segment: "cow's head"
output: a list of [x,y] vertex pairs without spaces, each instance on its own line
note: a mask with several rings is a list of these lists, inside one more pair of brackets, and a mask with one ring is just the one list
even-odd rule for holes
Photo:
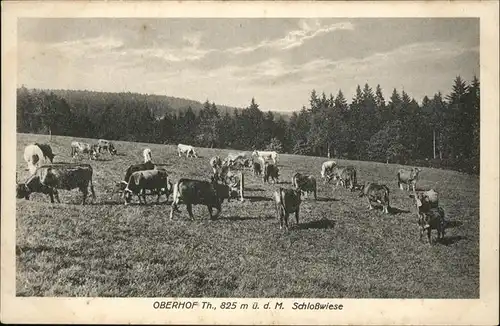
[[127,182],[123,181],[119,181],[121,182],[117,182],[114,187],[114,192],[116,193],[120,193],[124,191],[127,186]]
[[125,188],[123,192],[123,197],[125,201],[126,204],[130,203],[132,198],[133,193],[132,192],[130,189],[126,188]]
[[254,150],[252,153],[252,156],[258,156],[258,151]]
[[112,143],[109,144],[109,149],[111,154],[115,155],[117,154],[117,150],[116,149]]
[[19,198],[24,198],[29,201],[29,197],[31,192],[27,185],[23,183],[16,185],[16,197]]

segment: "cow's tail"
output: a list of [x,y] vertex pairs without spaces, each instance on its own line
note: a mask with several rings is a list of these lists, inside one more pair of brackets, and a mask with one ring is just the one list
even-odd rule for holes
[[90,188],[93,199],[94,200],[96,200],[95,190],[94,189],[92,177],[90,179]]

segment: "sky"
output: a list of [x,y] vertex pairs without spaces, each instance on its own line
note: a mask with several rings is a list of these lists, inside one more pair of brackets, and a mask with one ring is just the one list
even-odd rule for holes
[[279,111],[300,110],[303,105],[308,106],[311,90],[336,95],[340,88],[350,103],[357,85],[368,83],[374,90],[379,83],[387,100],[394,89],[403,90],[420,102],[425,95],[432,96],[439,91],[447,95],[450,91],[454,78],[459,75],[469,82],[475,74],[479,79],[479,19],[469,18],[378,18],[374,19],[256,18],[241,19],[215,18],[163,18],[159,19],[115,18],[20,18],[18,22],[18,84],[31,88],[76,89],[116,92],[126,91],[180,97],[238,107],[247,107],[253,96],[261,109]]

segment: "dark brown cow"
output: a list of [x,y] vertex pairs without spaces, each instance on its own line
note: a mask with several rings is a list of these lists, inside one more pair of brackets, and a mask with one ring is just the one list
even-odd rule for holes
[[172,185],[166,171],[162,169],[155,169],[153,170],[146,170],[133,172],[129,179],[127,186],[124,191],[123,196],[125,200],[125,205],[130,203],[133,194],[136,194],[139,199],[139,203],[141,203],[141,194],[145,205],[146,203],[146,190],[154,191],[157,195],[157,200],[155,201],[159,204],[159,200],[162,194],[166,194],[167,200],[172,189]]
[[288,229],[288,218],[291,213],[295,213],[296,221],[296,225],[299,225],[299,215],[301,200],[301,195],[300,190],[296,189],[286,189],[281,187],[274,192],[274,198],[277,215],[280,225],[281,230],[284,226],[286,231]]
[[316,179],[312,176],[303,175],[299,173],[295,173],[292,178],[292,186],[304,193],[308,195],[309,193],[313,193],[315,201],[316,199],[317,201],[317,184]]
[[[189,215],[192,220],[194,217],[192,211],[192,205],[206,205],[208,209],[210,218],[212,220],[216,218],[220,215],[222,202],[225,195],[230,194],[226,187],[226,185],[218,184],[214,177],[211,182],[182,178],[174,185],[173,196],[173,201],[171,206],[170,219],[172,219],[174,211],[179,212],[178,206],[181,201],[185,204]],[[217,213],[213,216],[213,208],[217,208]]]
[[52,203],[54,203],[54,195],[59,204],[60,201],[57,189],[70,190],[77,188],[82,192],[83,196],[82,204],[85,204],[88,193],[88,187],[90,186],[92,196],[95,201],[95,194],[92,181],[93,169],[89,164],[54,164],[52,165],[45,165],[38,168],[35,172],[25,183],[17,184],[16,194],[18,198],[24,198],[28,200],[31,193],[41,193],[48,194]]
[[432,244],[431,237],[431,232],[433,229],[437,230],[438,236],[438,241],[444,238],[445,232],[445,224],[444,215],[445,217],[444,210],[440,207],[432,208],[426,212],[422,213],[422,217],[419,219],[420,233],[420,240],[422,239],[422,235],[426,230],[429,244]]
[[258,162],[253,162],[253,174],[254,176],[258,176],[262,175],[262,167],[260,163]]
[[372,182],[368,182],[362,187],[360,197],[366,196],[369,204],[369,209],[372,210],[372,202],[376,202],[382,205],[383,211],[387,214],[389,213],[388,209],[390,204],[389,203],[389,188],[385,185],[380,185]]
[[265,183],[269,182],[269,179],[270,177],[274,184],[275,183],[278,181],[279,175],[279,169],[276,165],[272,164],[270,164],[266,162],[264,165],[263,180]]

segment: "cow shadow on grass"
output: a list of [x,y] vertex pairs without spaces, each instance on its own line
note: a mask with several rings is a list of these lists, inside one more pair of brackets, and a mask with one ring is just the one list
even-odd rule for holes
[[243,190],[248,191],[253,191],[257,192],[264,191],[264,189],[258,188],[246,188]]
[[119,152],[113,155],[118,156],[123,156],[121,157],[126,156],[127,156],[127,154],[122,152]]
[[459,227],[459,226],[463,225],[463,223],[459,221],[445,221],[445,227],[446,229],[451,228]]
[[126,205],[124,204],[124,200],[116,200],[110,199],[112,200],[106,200],[99,202],[94,203],[94,205],[113,206],[141,206],[145,207],[156,206],[166,205],[170,204],[170,201],[161,201],[157,204],[155,200],[148,201],[146,204],[140,203],[137,201],[132,202]]
[[322,198],[318,197],[316,201],[319,202],[332,202],[339,201],[339,199],[326,197]]
[[269,197],[259,196],[245,196],[245,199],[251,202],[269,201],[273,201],[273,199]]
[[455,236],[446,236],[442,239],[437,240],[437,242],[443,245],[449,246],[462,240],[466,240],[467,238],[467,237],[459,235]]
[[321,219],[322,220],[311,221],[306,223],[302,223],[294,227],[297,229],[332,229],[336,226],[336,222],[335,220]]
[[104,162],[111,161],[111,159],[109,158],[99,158],[94,161],[100,162]]
[[[409,212],[411,211],[407,210],[400,209],[396,207],[390,207],[388,208],[389,214],[394,215],[398,215],[402,213],[411,213]],[[376,208],[382,209],[381,205]]]
[[266,220],[275,219],[276,217],[271,215],[268,215],[264,216],[224,216],[217,218],[220,220],[238,221],[253,220]]

